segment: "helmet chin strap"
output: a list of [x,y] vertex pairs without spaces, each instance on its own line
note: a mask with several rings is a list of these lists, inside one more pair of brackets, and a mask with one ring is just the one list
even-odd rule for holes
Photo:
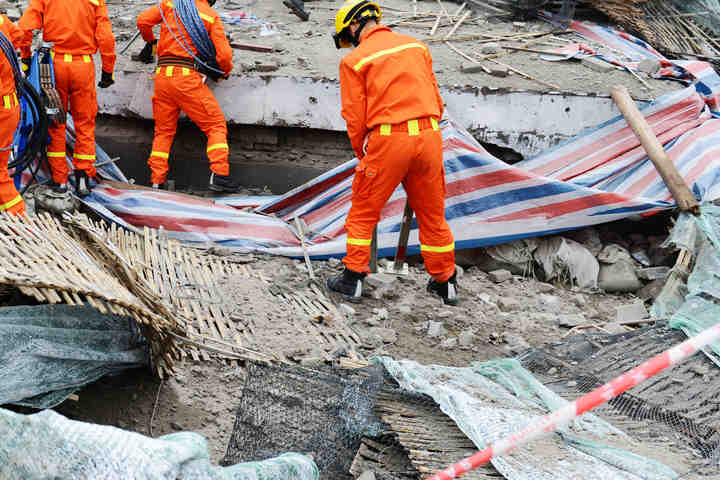
[[356,48],[360,43],[360,37],[362,32],[366,26],[368,21],[371,19],[374,19],[374,17],[371,17],[358,21],[359,27],[356,31],[355,34],[352,39],[353,44]]

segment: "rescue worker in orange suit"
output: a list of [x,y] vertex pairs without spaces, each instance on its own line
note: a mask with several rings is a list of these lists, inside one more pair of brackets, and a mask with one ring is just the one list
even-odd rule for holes
[[441,132],[437,123],[443,112],[443,104],[432,69],[432,60],[427,46],[411,37],[398,34],[379,24],[382,14],[380,7],[374,2],[366,0],[347,0],[336,15],[334,40],[337,48],[356,46],[354,50],[343,58],[340,65],[340,79],[342,110],[352,147],[359,161],[352,186],[352,203],[345,225],[347,236],[347,253],[343,260],[346,268],[342,274],[328,279],[328,287],[357,301],[362,293],[362,282],[368,272],[372,233],[380,217],[380,211],[398,185],[402,183],[418,221],[421,250],[425,267],[431,278],[427,288],[429,292],[439,295],[446,304],[454,305],[458,303],[453,237],[444,214],[445,183]]
[[[96,159],[95,142],[95,124],[98,106],[95,85],[95,68],[92,56],[99,50],[102,70],[99,88],[106,88],[114,84],[113,73],[116,59],[114,38],[105,0],[30,0],[29,6],[17,23],[24,34],[19,46],[25,64],[29,62],[33,31],[42,30],[43,42],[52,43],[51,55],[53,59],[55,86],[65,110],[71,113],[74,124],[76,141],[72,159],[75,172],[76,192],[79,197],[89,196],[91,189],[89,179],[96,175],[94,164]],[[49,129],[50,139],[47,154],[54,182],[54,191],[59,194],[66,193],[69,171],[66,159],[66,147],[65,124],[52,124]]]
[[[212,191],[235,192],[239,187],[230,177],[228,158],[227,127],[222,111],[212,92],[205,83],[205,76],[196,69],[196,62],[176,39],[189,39],[187,31],[175,14],[172,1],[162,0],[161,6],[154,6],[141,13],[136,23],[146,44],[138,59],[148,63],[152,62],[153,50],[157,48],[158,64],[155,76],[155,90],[152,100],[155,125],[154,139],[148,163],[151,169],[151,181],[154,188],[158,188],[165,182],[169,166],[169,155],[177,127],[178,118],[182,110],[207,136],[207,153],[211,172],[209,186]],[[206,0],[195,0],[199,15],[215,47],[217,63],[227,79],[232,69],[232,50],[225,35],[222,22],[218,15]],[[155,38],[151,28],[161,24],[159,43]],[[193,54],[197,56],[197,50],[192,42],[188,42]]]
[[[25,214],[25,202],[16,189],[13,181],[8,174],[8,163],[14,135],[20,120],[20,109],[16,83],[16,75],[21,73],[14,71],[8,58],[0,50],[0,211],[15,214]],[[16,44],[21,32],[3,13],[0,17],[0,32],[10,44]]]

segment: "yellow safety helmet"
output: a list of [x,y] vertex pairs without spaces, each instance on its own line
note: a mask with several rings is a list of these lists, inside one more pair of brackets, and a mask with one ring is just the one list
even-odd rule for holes
[[348,48],[357,44],[357,39],[352,36],[349,28],[352,23],[366,21],[370,19],[374,19],[380,21],[382,17],[382,12],[380,7],[377,3],[367,0],[347,0],[341,7],[336,15],[335,24],[335,31],[333,38],[338,49],[343,48]]

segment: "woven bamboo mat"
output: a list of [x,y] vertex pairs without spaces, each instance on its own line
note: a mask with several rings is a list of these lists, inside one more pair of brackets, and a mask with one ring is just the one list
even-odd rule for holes
[[[282,351],[278,352],[267,325],[252,318],[237,318],[236,307],[244,299],[226,298],[229,285],[249,279],[262,283],[262,291],[272,291],[271,282],[261,271],[227,257],[215,256],[168,239],[165,232],[146,228],[140,235],[102,222],[95,222],[83,215],[65,216],[62,221],[45,214],[26,218],[0,215],[0,285],[11,285],[42,302],[92,306],[101,311],[128,315],[136,318],[151,346],[153,364],[160,377],[170,373],[175,361],[189,356],[196,361],[219,357],[229,360],[289,361]],[[297,291],[274,291],[271,302],[283,305],[290,313],[287,320],[276,325],[273,335],[287,335],[286,344],[318,344],[327,352],[342,346],[353,352],[360,338],[345,327],[343,317],[316,286]]]

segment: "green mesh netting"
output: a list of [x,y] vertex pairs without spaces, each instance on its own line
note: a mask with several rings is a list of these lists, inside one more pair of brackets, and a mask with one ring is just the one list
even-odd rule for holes
[[191,432],[181,432],[157,438],[152,438],[108,426],[72,421],[50,410],[27,416],[0,409],[0,479],[52,479],[75,480],[99,479],[174,480],[318,480],[318,468],[308,456],[291,453],[267,460],[224,467],[215,466],[210,463],[207,441],[201,435]]
[[[406,360],[397,361],[387,357],[378,358],[400,386],[409,391],[429,395],[474,443],[480,449],[495,441],[521,429],[550,411],[566,404],[565,400],[541,384],[514,359],[505,359],[473,364],[471,368],[461,368],[421,364]],[[508,480],[619,479],[678,479],[678,474],[658,460],[634,452],[641,446],[639,442],[592,414],[588,414],[560,429],[556,434],[536,440],[505,456],[493,459],[491,464]]]
[[[687,336],[692,336],[720,322],[720,207],[710,204],[702,205],[700,216],[685,213],[681,214],[666,244],[686,249],[695,257],[694,267],[687,280],[687,284],[668,284],[656,301],[651,310],[654,317],[670,317],[669,326],[683,331]],[[713,362],[720,366],[720,341],[703,350]]]

